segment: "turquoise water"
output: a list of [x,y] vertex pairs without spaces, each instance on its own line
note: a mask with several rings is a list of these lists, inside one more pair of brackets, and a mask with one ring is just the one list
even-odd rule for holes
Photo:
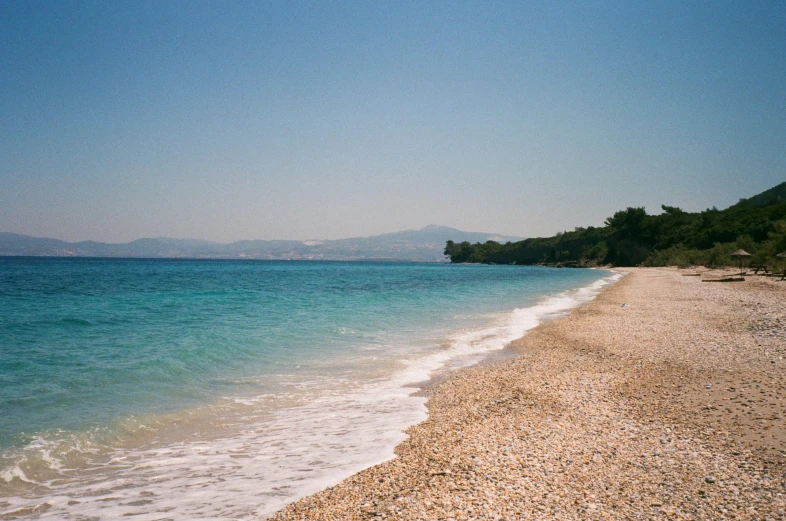
[[[560,313],[589,297],[608,272],[531,267],[388,263],[2,258],[0,270],[0,514],[28,508],[32,518],[75,519],[88,515],[107,520],[125,514],[146,517],[233,519],[267,513],[298,496],[320,488],[353,471],[390,456],[389,449],[403,438],[401,429],[424,417],[422,398],[412,398],[409,386],[453,358],[477,355],[501,347],[552,313]],[[215,485],[213,498],[180,494],[180,499],[166,498],[165,488],[184,487],[219,474],[221,483],[252,483],[257,496],[241,504]],[[280,450],[288,451],[292,465],[278,460]]]

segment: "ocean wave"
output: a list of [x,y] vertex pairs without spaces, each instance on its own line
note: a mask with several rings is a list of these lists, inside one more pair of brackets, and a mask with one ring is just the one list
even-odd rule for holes
[[[273,392],[248,396],[228,395],[212,404],[166,414],[139,415],[123,419],[110,428],[82,433],[56,433],[35,437],[16,454],[6,453],[0,471],[0,516],[24,511],[20,518],[53,519],[116,519],[130,515],[137,519],[254,519],[271,513],[288,503],[333,484],[359,470],[394,457],[393,448],[406,438],[403,429],[426,418],[425,398],[417,394],[411,384],[425,381],[442,368],[468,365],[484,355],[501,349],[545,320],[560,316],[588,301],[622,275],[615,273],[586,286],[546,297],[529,306],[491,315],[479,313],[470,315],[486,324],[447,334],[442,349],[432,343],[427,349],[387,345],[388,354],[366,362],[372,366],[363,370],[360,359],[329,362],[320,373],[296,371],[278,374]],[[363,379],[353,378],[346,367],[366,371]],[[407,340],[392,336],[390,342]]]

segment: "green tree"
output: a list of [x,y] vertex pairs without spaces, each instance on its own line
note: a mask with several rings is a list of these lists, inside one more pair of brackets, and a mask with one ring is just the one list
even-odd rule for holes
[[645,221],[647,217],[646,210],[642,207],[629,207],[625,210],[620,210],[606,220],[605,224],[612,227],[621,239],[625,239],[643,241],[644,237]]
[[467,241],[464,241],[458,244],[451,240],[446,243],[444,254],[450,257],[452,263],[456,263],[471,262],[471,258],[474,250],[472,244]]

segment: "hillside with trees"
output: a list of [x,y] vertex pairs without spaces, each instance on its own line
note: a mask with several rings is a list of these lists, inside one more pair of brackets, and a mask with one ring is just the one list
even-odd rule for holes
[[751,261],[755,263],[771,263],[775,255],[786,250],[786,181],[773,188],[723,210],[713,208],[693,213],[675,207],[663,205],[661,214],[649,215],[642,207],[620,210],[606,220],[603,227],[582,227],[547,238],[532,238],[517,242],[500,243],[491,241],[476,243],[447,241],[445,253],[453,263],[534,264],[577,266],[611,265],[615,266],[722,265],[731,263],[730,253],[738,249],[743,249],[752,254]]

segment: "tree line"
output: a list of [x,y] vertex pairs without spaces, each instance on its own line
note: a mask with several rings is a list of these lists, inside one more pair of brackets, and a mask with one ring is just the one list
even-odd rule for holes
[[712,208],[699,212],[686,212],[679,208],[663,205],[659,214],[650,215],[641,207],[630,207],[617,212],[606,220],[603,227],[580,227],[545,238],[531,238],[522,241],[502,244],[492,241],[477,243],[447,241],[444,253],[453,263],[534,264],[577,266],[611,265],[615,266],[724,265],[733,263],[729,254],[738,249],[743,249],[752,254],[751,261],[758,264],[771,264],[775,259],[775,255],[786,250],[786,181],[774,188],[722,210]]

